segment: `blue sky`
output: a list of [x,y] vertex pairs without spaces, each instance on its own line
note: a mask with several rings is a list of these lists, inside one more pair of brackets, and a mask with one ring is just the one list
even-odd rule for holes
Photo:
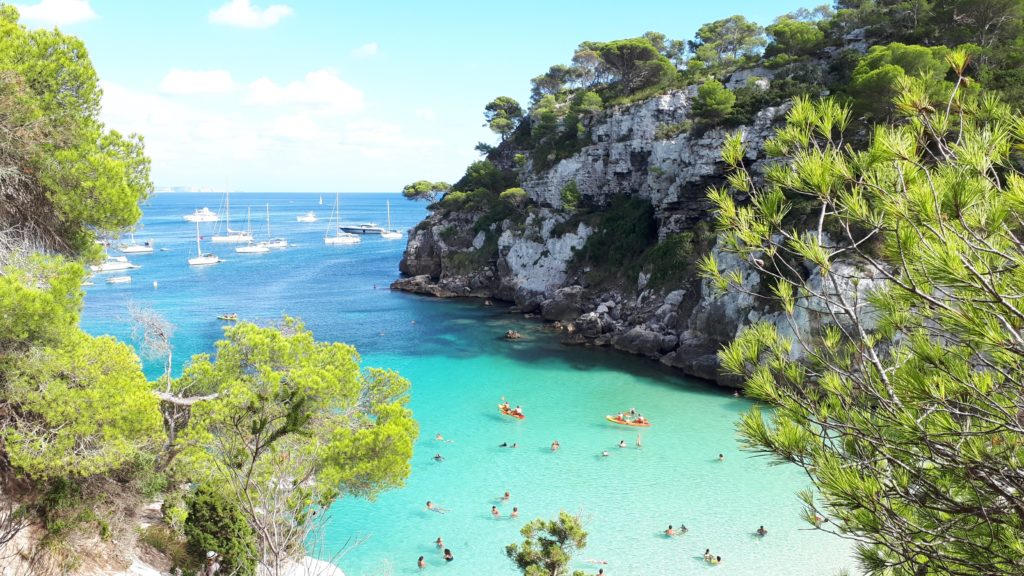
[[363,2],[294,0],[24,0],[16,3],[27,26],[59,28],[84,39],[105,91],[103,118],[112,129],[143,134],[153,163],[153,179],[157,186],[188,185],[255,191],[393,191],[416,179],[456,181],[468,163],[480,157],[472,148],[478,141],[495,142],[495,136],[482,126],[482,107],[495,96],[508,95],[526,103],[530,79],[556,63],[567,63],[579,42],[634,37],[653,29],[674,38],[690,39],[701,24],[738,13],[765,25],[782,13],[822,3],[793,0],[725,0],[717,2],[620,0],[487,2],[447,0],[374,0]]

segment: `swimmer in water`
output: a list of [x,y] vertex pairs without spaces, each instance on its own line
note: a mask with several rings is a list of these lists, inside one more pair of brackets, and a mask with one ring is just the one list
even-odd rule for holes
[[718,456],[718,460],[720,461],[724,461],[724,455],[720,453]]
[[602,451],[601,456],[603,457],[607,457],[610,455],[609,451],[605,450],[606,451]]
[[509,447],[513,448],[517,448],[518,447],[517,442],[515,442]]
[[767,530],[765,529],[763,525],[761,525],[757,530],[756,532],[757,536],[763,537],[767,534]]
[[444,441],[444,438],[441,433],[437,433],[435,437],[435,440],[438,441]]
[[443,549],[444,548],[444,544],[442,538],[438,537],[435,543],[437,548],[439,549]]
[[620,440],[620,443],[618,444],[619,448],[626,448],[626,445],[625,440]]
[[676,536],[676,531],[674,530],[672,525],[668,525],[670,526],[665,530],[665,535],[671,537],[672,537]]
[[513,509],[510,515],[510,517],[514,519],[518,518],[519,514],[518,507],[513,507]]
[[444,551],[444,559],[448,562],[452,561],[454,558],[452,553],[449,549],[445,548]]
[[510,493],[509,491],[505,491],[503,497],[500,499],[503,501],[508,501],[510,498]]
[[426,564],[424,556],[420,556],[417,563],[419,569],[420,568],[421,569],[426,567]]
[[437,462],[443,462],[444,460],[444,458],[438,453],[432,458]]
[[558,450],[560,446],[560,444],[556,439],[551,445],[551,451],[553,452]]
[[684,524],[680,523],[679,534],[684,534],[688,532],[688,528]]
[[493,518],[498,518],[500,517],[500,513],[496,507],[497,506],[492,506],[491,514]]
[[710,549],[706,549],[704,555],[703,555],[705,562],[709,562],[711,558]]
[[641,435],[638,433],[636,440],[636,444],[637,448],[642,448],[642,444]]
[[508,443],[506,442],[504,442],[500,444],[499,447],[506,448],[508,447]]
[[447,512],[448,510],[441,507],[437,505],[432,503],[431,501],[426,501],[426,509],[435,512],[443,514]]

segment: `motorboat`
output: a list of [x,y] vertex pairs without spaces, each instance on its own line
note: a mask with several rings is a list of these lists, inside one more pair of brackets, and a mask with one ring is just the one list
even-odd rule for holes
[[140,268],[141,267],[128,261],[127,257],[121,256],[108,256],[107,260],[103,263],[99,265],[94,265],[90,266],[90,270],[95,273],[113,272]]
[[362,223],[364,224],[350,225],[342,225],[338,228],[343,232],[354,234],[359,234],[363,235],[372,234],[380,235],[386,231],[384,228],[380,227],[373,223]]
[[[355,234],[343,231],[339,225],[336,229],[334,224],[340,216],[340,198],[336,193],[336,200],[335,204],[324,239],[325,244],[330,245],[346,245],[357,244],[361,242],[360,236]],[[334,234],[330,234],[333,228]]]
[[236,253],[247,254],[251,254],[266,253],[270,251],[270,248],[266,242],[259,242],[255,243],[251,243],[234,248]]
[[106,282],[109,284],[114,284],[131,283],[133,277],[126,275],[120,276],[114,276],[107,279]]
[[318,221],[318,220],[314,212],[310,211],[303,215],[297,216],[296,219],[297,222],[309,223],[313,223]]
[[203,207],[203,208],[195,210],[192,214],[188,214],[182,217],[185,220],[191,222],[218,222],[218,215],[207,207]]

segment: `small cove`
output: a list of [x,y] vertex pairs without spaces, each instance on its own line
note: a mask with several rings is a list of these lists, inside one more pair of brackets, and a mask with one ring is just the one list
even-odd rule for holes
[[[581,558],[607,560],[606,574],[635,574],[822,575],[853,565],[848,543],[810,530],[800,519],[796,492],[809,484],[796,467],[770,467],[768,460],[739,451],[734,427],[737,416],[751,404],[725,391],[666,372],[653,362],[603,350],[564,347],[538,324],[474,302],[443,301],[389,291],[405,242],[368,237],[358,246],[323,246],[322,238],[330,207],[317,205],[318,194],[234,194],[231,205],[258,211],[269,201],[274,231],[298,245],[279,252],[247,256],[233,253],[233,245],[203,245],[228,261],[210,268],[189,268],[184,260],[195,250],[195,227],[180,218],[198,207],[219,208],[220,194],[171,194],[155,196],[147,205],[137,240],[152,240],[167,251],[129,258],[143,267],[132,272],[132,285],[106,285],[100,276],[88,290],[82,324],[88,332],[131,339],[126,310],[130,302],[154,308],[178,326],[174,340],[177,366],[194,353],[210,352],[224,325],[215,316],[232,311],[244,319],[267,323],[288,314],[302,318],[318,339],[342,341],[357,346],[366,365],[396,369],[412,382],[411,404],[421,429],[405,488],[384,493],[374,502],[346,498],[332,507],[322,549],[328,557],[352,537],[367,539],[338,561],[349,576],[418,573],[416,557],[427,556],[427,573],[515,575],[503,547],[520,539],[518,528],[533,517],[552,517],[562,509],[583,515],[590,538]],[[342,218],[348,222],[383,221],[385,199],[390,199],[396,229],[414,227],[425,210],[395,194],[347,194],[342,197]],[[635,407],[654,423],[642,432],[643,449],[635,448],[637,430],[610,424],[603,415]],[[500,416],[495,406],[502,396],[523,407],[528,417],[522,421]],[[432,542],[441,535],[457,560],[446,564]],[[690,531],[683,537],[668,540],[661,531],[684,522]],[[709,566],[700,559],[705,548],[724,557],[721,566]],[[322,221],[312,224],[297,223],[294,217],[315,209]],[[501,336],[510,327],[524,334],[522,341],[506,342]],[[424,510],[429,499],[451,510],[443,515]],[[766,538],[752,536],[761,523],[770,531]],[[598,567],[581,561],[574,567],[596,573]],[[512,506],[519,507],[520,519],[507,518]],[[491,518],[491,505],[497,505],[503,517]],[[498,501],[505,489],[512,493],[509,502]],[[519,444],[517,449],[499,448],[502,442]],[[549,448],[554,439],[562,445],[556,453]],[[453,442],[435,441],[437,432]]]

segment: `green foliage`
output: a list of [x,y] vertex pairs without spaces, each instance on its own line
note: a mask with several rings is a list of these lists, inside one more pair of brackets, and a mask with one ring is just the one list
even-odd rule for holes
[[614,196],[607,208],[591,215],[588,223],[595,229],[582,248],[575,252],[571,265],[575,270],[588,270],[587,279],[595,284],[618,283],[625,282],[625,287],[630,287],[640,270],[640,260],[646,250],[657,243],[657,223],[654,218],[654,209],[648,201],[639,197]]
[[736,99],[736,95],[717,80],[709,80],[699,87],[691,109],[693,116],[704,126],[713,126],[719,124],[732,112]]
[[18,409],[22,416],[2,432],[10,462],[25,475],[41,479],[68,476],[83,477],[107,473],[132,462],[141,453],[154,448],[161,437],[161,420],[157,401],[141,371],[139,361],[131,348],[109,337],[91,337],[79,331],[66,335],[60,348],[34,348],[16,361],[7,374],[8,385],[4,400]]
[[585,91],[577,94],[573,100],[573,111],[579,113],[593,114],[602,111],[604,106],[602,99],[596,92],[590,91]]
[[205,484],[201,484],[187,499],[187,518],[184,524],[184,532],[187,539],[189,552],[198,563],[202,563],[208,551],[219,553],[222,572],[239,576],[253,576],[256,572],[256,565],[258,558],[256,538],[246,519],[233,499]]
[[764,58],[771,58],[783,55],[794,57],[808,56],[817,52],[823,48],[825,41],[825,35],[819,26],[813,23],[797,20],[790,17],[783,17],[764,29],[772,39],[765,49]]
[[689,132],[693,127],[693,122],[689,120],[684,120],[677,123],[665,124],[658,125],[655,131],[655,138],[660,140],[665,139],[671,139],[681,134]]
[[486,121],[486,125],[494,132],[500,134],[503,141],[517,128],[523,117],[524,113],[519,103],[511,97],[501,96],[493,100],[485,106],[484,114]]
[[948,66],[945,60],[948,50],[944,47],[926,47],[894,43],[884,46],[873,46],[859,62],[853,72],[850,92],[854,97],[854,112],[878,118],[884,118],[893,111],[892,100],[897,93],[901,82],[908,77],[919,78],[923,83],[929,99],[933,101],[941,96],[947,89],[944,79]]
[[560,192],[560,198],[562,209],[568,212],[575,212],[579,206],[582,196],[574,179],[566,183],[562,188]]
[[687,46],[685,41],[669,39],[665,34],[659,32],[649,31],[642,36],[653,46],[677,68],[682,68],[685,64],[685,57]]
[[420,180],[405,186],[402,191],[404,197],[410,200],[425,200],[429,202],[434,202],[438,194],[442,194],[447,192],[451,189],[451,185],[445,182],[432,182],[425,180]]
[[698,257],[707,251],[714,239],[714,232],[702,221],[691,230],[669,235],[647,250],[640,258],[641,269],[650,274],[648,286],[652,288],[678,287],[694,277],[694,273],[697,269]]
[[56,345],[76,330],[82,295],[79,287],[84,277],[82,266],[59,257],[35,254],[0,268],[0,354],[34,345]]
[[[578,518],[562,511],[557,520],[535,519],[524,525],[520,532],[524,539],[523,544],[511,544],[506,547],[506,554],[526,576],[559,576],[568,574],[568,567],[572,560],[573,555],[586,548],[587,534]],[[574,571],[572,576],[584,576],[583,571]]]
[[[1024,177],[1015,158],[1024,143],[1024,125],[1018,112],[990,94],[965,92],[965,53],[950,55],[955,78],[934,107],[923,105],[939,96],[926,92],[920,82],[903,81],[894,103],[896,123],[875,125],[867,150],[857,151],[846,145],[852,112],[833,99],[795,101],[784,127],[765,148],[786,163],[766,171],[763,184],[746,186],[750,201],[739,204],[724,189],[711,190],[722,249],[747,262],[768,280],[764,298],[788,315],[812,313],[812,321],[790,323],[795,333],[785,337],[771,323],[751,326],[719,354],[724,372],[745,377],[748,396],[773,406],[771,412],[754,409],[743,417],[738,427],[747,448],[804,468],[817,490],[801,494],[808,523],[857,538],[861,569],[871,576],[1016,574],[1024,559],[1024,495],[1006,485],[1019,482],[1024,432],[1020,403],[1024,393],[1024,349],[1018,342],[1024,258],[1017,232],[1024,210]],[[743,279],[706,256],[701,265],[703,274],[720,288],[731,289]],[[726,147],[732,182],[753,182],[739,162],[743,150],[738,137]],[[815,223],[794,228],[786,224],[788,212],[800,202],[810,204]],[[795,271],[794,266],[815,266],[822,282]],[[803,346],[803,361],[792,359],[796,341]],[[936,74],[925,55],[923,68]]]
[[499,195],[500,200],[516,208],[520,208],[524,206],[528,199],[528,194],[522,188],[516,187],[514,188],[510,188],[506,190]]
[[188,510],[186,502],[182,494],[178,490],[165,495],[164,499],[161,505],[161,514],[164,521],[176,534],[184,534],[184,527],[188,514]]
[[187,543],[180,537],[178,533],[166,526],[154,525],[143,529],[140,534],[140,540],[167,558],[173,567],[189,570],[197,569],[201,565],[200,561],[189,552]]
[[664,56],[645,38],[634,38],[598,44],[594,47],[601,60],[611,73],[614,82],[616,82],[623,93],[629,94],[639,90],[661,84],[674,77],[676,70],[670,61]]
[[17,24],[17,10],[5,5],[0,16],[0,91],[0,160],[18,193],[5,196],[6,208],[1,224],[4,228],[14,227],[24,220],[34,222],[33,241],[69,254],[91,250],[95,231],[112,231],[132,225],[140,215],[138,204],[150,192],[149,161],[144,155],[141,138],[133,135],[126,137],[114,131],[107,131],[99,119],[101,93],[95,73],[82,41],[57,30],[29,30]]
[[693,55],[688,64],[689,68],[714,77],[721,77],[732,71],[749,63],[757,56],[766,43],[762,27],[740,15],[737,15],[702,25],[696,33],[694,40],[689,43]]
[[515,175],[511,172],[502,170],[488,160],[480,160],[470,164],[462,178],[452,186],[452,190],[466,192],[483,189],[496,196],[506,189],[515,185]]
[[212,482],[223,481],[224,475],[247,486],[282,472],[288,462],[310,468],[294,470],[294,477],[301,478],[309,474],[317,481],[294,489],[295,496],[303,495],[323,506],[342,493],[371,498],[384,489],[401,486],[409,472],[409,460],[417,428],[406,405],[408,382],[393,372],[379,369],[360,370],[356,349],[340,343],[319,343],[297,320],[287,319],[279,330],[241,322],[225,331],[225,339],[218,342],[215,362],[198,355],[181,376],[181,389],[194,382],[219,394],[218,398],[193,407],[193,423],[185,435],[189,450],[183,455],[194,476],[201,472]]

